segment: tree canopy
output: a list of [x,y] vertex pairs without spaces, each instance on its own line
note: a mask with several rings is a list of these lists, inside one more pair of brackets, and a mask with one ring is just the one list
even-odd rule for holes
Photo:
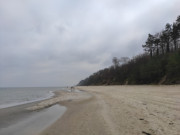
[[101,70],[97,72],[85,79],[81,81],[80,81],[78,85],[104,85],[127,84],[156,84],[160,83],[165,84],[180,84],[180,16],[178,16],[176,20],[173,24],[167,23],[165,26],[163,30],[158,33],[152,34],[148,34],[148,36],[146,42],[142,46],[144,49],[144,54],[142,54],[138,55],[131,59],[127,57],[123,57],[119,59],[120,58],[114,57],[112,60],[113,64],[111,67]]

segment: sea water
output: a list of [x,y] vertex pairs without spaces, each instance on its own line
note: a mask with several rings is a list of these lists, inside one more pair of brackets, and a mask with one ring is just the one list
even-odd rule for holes
[[5,108],[14,106],[24,104],[33,102],[42,100],[47,99],[53,96],[55,94],[52,92],[59,90],[64,90],[67,88],[63,87],[28,87],[14,88],[10,87],[12,88],[0,88],[0,108]]

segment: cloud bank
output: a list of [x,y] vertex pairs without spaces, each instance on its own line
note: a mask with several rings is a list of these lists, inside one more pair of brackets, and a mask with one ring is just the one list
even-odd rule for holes
[[77,84],[82,79],[102,68],[109,67],[111,64],[111,60],[114,56],[119,57],[128,56],[128,58],[143,52],[141,46],[145,41],[148,33],[155,33],[161,31],[167,22],[172,23],[180,13],[179,7],[180,3],[178,0],[145,0],[134,1],[132,0],[76,0],[33,0],[29,1],[19,0],[7,0],[5,1],[0,1],[0,84],[1,87],[26,86],[64,86]]

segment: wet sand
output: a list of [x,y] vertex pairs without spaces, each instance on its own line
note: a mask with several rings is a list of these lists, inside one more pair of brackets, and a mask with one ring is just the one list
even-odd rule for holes
[[86,91],[87,95],[86,94],[82,95],[79,93],[80,96],[76,99],[60,101],[60,105],[61,104],[67,107],[67,110],[62,117],[49,127],[44,130],[40,135],[179,135],[180,133],[180,85],[176,86],[100,86],[76,87],[81,90]]
[[1,128],[0,130],[0,134],[3,135],[36,135],[38,134],[49,126],[53,123],[58,119],[59,119],[62,114],[66,111],[66,108],[59,105],[54,105],[52,106],[44,109],[35,113],[32,114],[34,115],[29,115],[20,121],[16,122],[16,123],[5,128]]
[[3,128],[5,128],[11,125],[15,124],[19,121],[23,120],[25,118],[30,116],[34,114],[35,112],[25,110],[27,109],[25,108],[32,106],[36,104],[37,102],[36,103],[32,103],[20,105],[12,107],[0,109],[0,131]]
[[65,91],[60,90],[60,91],[55,92],[55,96],[49,99],[32,103],[20,105],[12,107],[0,109],[0,134],[5,135],[25,135],[23,134],[30,135],[36,135],[56,121],[65,112],[66,108],[58,104],[61,101],[69,101],[67,102],[77,99],[81,99],[87,98],[88,94],[84,93],[78,94],[80,92],[75,91],[71,92]]

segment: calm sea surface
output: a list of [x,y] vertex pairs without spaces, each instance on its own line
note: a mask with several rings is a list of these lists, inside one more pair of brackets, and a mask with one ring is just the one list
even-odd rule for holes
[[23,87],[21,88],[0,88],[0,108],[5,108],[22,104],[30,103],[36,101],[38,101],[52,97],[54,95],[53,92],[59,90],[64,90],[67,88],[61,87]]

